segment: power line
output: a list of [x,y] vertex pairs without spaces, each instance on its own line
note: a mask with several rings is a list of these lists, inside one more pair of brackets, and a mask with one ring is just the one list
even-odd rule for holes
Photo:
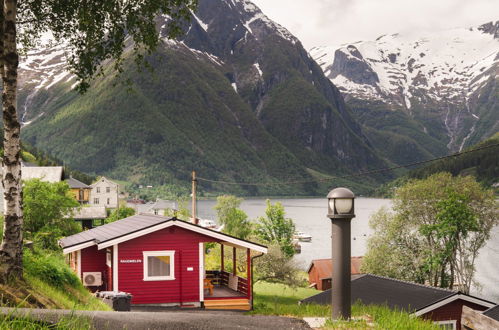
[[499,143],[485,146],[444,156],[439,157],[427,160],[400,165],[392,167],[377,169],[351,174],[339,176],[332,176],[327,178],[312,180],[302,180],[282,182],[266,183],[265,182],[255,183],[238,182],[218,180],[214,180],[201,177],[197,177],[197,180],[214,183],[218,183],[232,185],[262,186],[284,185],[301,184],[311,183],[324,182],[336,179],[342,179],[346,178],[362,176],[395,170],[396,169],[414,166],[432,162],[439,160],[456,157],[466,154],[490,148],[499,146]]

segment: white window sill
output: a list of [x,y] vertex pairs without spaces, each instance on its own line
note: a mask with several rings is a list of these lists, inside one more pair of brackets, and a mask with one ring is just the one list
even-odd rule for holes
[[143,278],[143,281],[168,281],[175,280],[175,278],[173,277],[150,277],[148,278]]

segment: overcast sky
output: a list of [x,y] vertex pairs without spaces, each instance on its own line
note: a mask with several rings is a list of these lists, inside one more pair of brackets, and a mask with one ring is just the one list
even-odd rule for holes
[[252,0],[267,16],[285,27],[301,40],[306,48],[323,45],[335,45],[362,40],[373,40],[383,34],[415,32],[423,32],[428,30],[475,26],[491,21],[499,20],[499,0]]

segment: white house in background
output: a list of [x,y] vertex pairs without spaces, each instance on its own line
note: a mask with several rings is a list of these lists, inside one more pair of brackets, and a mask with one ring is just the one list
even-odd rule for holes
[[178,209],[177,202],[168,200],[157,199],[152,205],[151,203],[149,207],[144,213],[164,216],[173,214]]
[[104,177],[102,177],[97,181],[91,185],[92,189],[90,196],[90,204],[96,206],[103,206],[107,208],[118,208],[119,204],[118,193],[119,195],[119,184],[115,183]]

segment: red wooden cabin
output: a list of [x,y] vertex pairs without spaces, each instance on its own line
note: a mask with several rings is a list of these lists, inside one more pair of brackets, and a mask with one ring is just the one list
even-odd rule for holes
[[[209,308],[250,309],[252,302],[251,264],[254,257],[267,252],[267,248],[262,245],[244,240],[177,219],[154,215],[142,215],[133,216],[61,239],[59,243],[67,257],[71,266],[85,284],[93,291],[101,290],[126,292],[133,294],[132,305],[195,306]],[[242,276],[226,272],[224,268],[223,246],[233,249],[234,254],[243,250],[246,256],[246,275]],[[222,247],[221,268],[205,270],[205,243],[218,242]],[[233,258],[233,263],[238,262]]]

